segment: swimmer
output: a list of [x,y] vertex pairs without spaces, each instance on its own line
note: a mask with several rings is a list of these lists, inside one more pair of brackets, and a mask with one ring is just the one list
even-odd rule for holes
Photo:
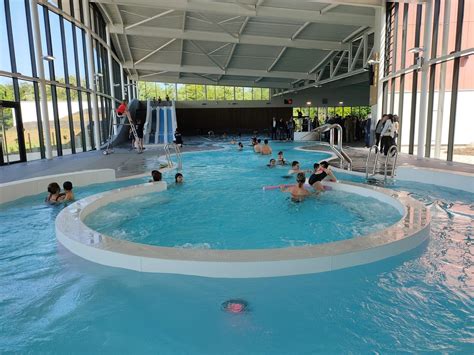
[[178,184],[182,184],[184,182],[184,178],[182,174],[180,173],[176,173],[175,176],[175,183]]
[[262,149],[261,143],[261,139],[259,139],[258,138],[257,143],[258,144],[254,145],[254,152],[257,153],[261,153]]
[[61,194],[60,200],[63,201],[72,201],[75,199],[74,194],[73,190],[72,192],[73,187],[72,183],[69,181],[67,181],[63,183],[64,194]]
[[269,164],[266,165],[271,168],[272,168],[276,166],[276,160],[272,158],[271,160],[270,158]]
[[240,141],[238,144],[238,150],[241,151],[242,151],[244,147],[242,143]]
[[286,165],[286,161],[283,156],[283,152],[281,151],[278,152],[277,164],[280,165]]
[[317,163],[314,164],[314,171],[312,175],[310,177],[308,183],[318,192],[324,191],[325,190],[323,185],[322,185],[321,181],[327,177],[329,177],[329,180],[333,182],[337,182],[337,180],[333,173],[329,168],[329,163],[328,165],[327,161],[324,161],[319,164]]
[[61,197],[60,192],[60,187],[58,183],[54,182],[52,183],[50,183],[47,188],[48,195],[45,199],[45,202],[52,204],[59,202],[58,198],[59,199]]
[[292,174],[305,173],[305,171],[300,169],[300,165],[298,161],[293,161],[291,165],[291,169],[288,172],[288,174]]
[[303,172],[299,172],[301,173],[298,173],[296,178],[297,184],[293,186],[287,187],[286,188],[283,184],[280,188],[282,192],[290,192],[292,200],[296,202],[300,202],[304,200],[304,198],[310,195],[310,192],[305,189],[304,186],[306,179],[305,175]]
[[162,180],[162,176],[161,172],[160,172],[157,170],[153,170],[151,173],[152,179],[148,181],[151,182],[158,182]]
[[261,147],[261,154],[264,155],[268,155],[272,154],[272,150],[268,143],[268,139],[266,139],[265,138],[263,147]]

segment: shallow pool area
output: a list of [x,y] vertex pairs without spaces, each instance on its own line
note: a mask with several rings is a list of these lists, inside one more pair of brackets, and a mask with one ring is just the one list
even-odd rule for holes
[[[396,191],[405,191],[429,208],[432,216],[430,237],[425,243],[410,252],[377,263],[325,273],[286,277],[250,279],[215,279],[190,276],[142,273],[103,266],[83,260],[69,252],[56,241],[53,222],[63,206],[45,206],[41,195],[31,196],[0,206],[0,352],[72,352],[85,353],[122,352],[142,353],[271,354],[345,352],[349,349],[356,353],[442,352],[472,353],[474,339],[473,314],[474,309],[473,248],[473,219],[461,211],[473,211],[474,195],[456,190],[415,183],[396,181],[390,188]],[[200,156],[212,159],[212,153],[185,154],[185,185],[174,187],[172,172],[163,175],[170,186],[168,191],[143,198],[143,221],[161,213],[172,219],[182,209],[192,211],[193,206],[206,207],[231,221],[232,214],[246,213],[249,206],[273,208],[268,220],[280,209],[297,216],[341,204],[355,216],[370,218],[374,216],[339,196],[328,193],[297,205],[278,191],[262,191],[261,186],[286,182],[286,169],[270,170],[265,166],[267,160],[260,157],[262,164],[252,165],[253,153],[243,152],[243,160],[248,161],[249,176],[257,176],[260,180],[254,185],[232,180],[235,166],[226,165],[224,158],[216,174],[220,178],[200,184],[206,177]],[[104,231],[125,229],[135,239],[145,243],[161,225],[158,218],[142,228],[126,229],[128,225],[105,209]],[[105,191],[146,182],[148,177],[89,186],[76,192],[77,199]],[[288,159],[300,160],[303,168],[310,168],[313,162],[326,158],[294,150],[294,144],[281,144]],[[222,304],[234,298],[247,301],[245,312],[236,315],[222,310]],[[245,192],[250,195],[249,204],[237,205],[224,197]],[[198,190],[185,206],[179,195],[190,189]],[[125,205],[133,219],[137,218],[136,201],[128,201]],[[336,175],[343,181],[362,182],[361,178],[343,173]],[[218,187],[227,179],[235,182],[236,190]],[[189,236],[181,241],[171,241],[170,246],[186,247]],[[158,198],[168,198],[169,202],[154,210]],[[176,237],[181,234],[180,225],[187,221],[175,220]],[[276,237],[282,247],[296,242]],[[211,214],[196,208],[196,212],[211,219]],[[276,225],[277,230],[287,228],[287,221]],[[232,240],[235,247],[242,247],[236,235]],[[375,218],[369,227],[377,223],[392,223]],[[232,222],[224,230],[232,235]],[[245,191],[238,190],[239,182],[245,186]],[[313,203],[318,209],[306,211]],[[257,245],[263,245],[269,240],[260,240]],[[266,217],[251,215],[259,221]],[[238,226],[247,219],[234,222]],[[220,232],[215,229],[216,242]]]
[[[268,158],[255,154],[250,151],[238,152],[231,148],[222,151],[190,154],[183,156],[185,183],[180,186],[172,182],[174,172],[167,173],[166,178],[170,183],[167,191],[144,195],[111,203],[95,211],[86,218],[85,223],[94,230],[114,238],[146,244],[170,247],[215,249],[253,249],[276,248],[320,244],[365,235],[393,224],[401,218],[400,212],[390,205],[374,198],[338,190],[308,198],[302,203],[292,202],[289,195],[277,189],[265,191],[262,186],[276,186],[295,182],[295,175],[288,175],[289,165],[270,168],[266,166]],[[279,145],[292,160],[300,159],[307,169],[314,163],[329,158],[325,153],[301,153],[295,150],[287,149],[288,145]]]

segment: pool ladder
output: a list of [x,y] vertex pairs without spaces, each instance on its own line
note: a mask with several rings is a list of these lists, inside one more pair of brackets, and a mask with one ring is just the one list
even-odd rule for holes
[[[366,180],[374,182],[380,180],[376,177],[383,172],[377,170],[378,165],[380,156],[382,152],[377,145],[373,145],[370,149],[367,157],[365,169],[366,171]],[[397,160],[398,156],[398,150],[396,145],[392,145],[389,149],[386,157],[385,158],[383,174],[383,181],[384,185],[387,181],[388,176],[393,179],[395,177]],[[372,167],[372,171],[370,174],[369,171],[370,170],[369,166],[371,159],[373,153],[375,153]]]
[[171,149],[174,148],[175,155],[177,159],[177,168],[178,170],[182,170],[182,160],[180,148],[177,144],[173,143],[169,143],[164,146],[164,148],[168,167],[173,168],[174,164],[171,158]]
[[[327,147],[339,158],[340,162],[340,168],[343,169],[345,168],[350,171],[352,170],[352,160],[347,153],[343,150],[342,145],[342,127],[338,124],[325,124],[314,129],[310,132],[308,134],[315,132],[323,133],[329,131],[329,143],[319,141],[319,144]],[[337,145],[334,143],[335,137],[335,130],[337,133]]]

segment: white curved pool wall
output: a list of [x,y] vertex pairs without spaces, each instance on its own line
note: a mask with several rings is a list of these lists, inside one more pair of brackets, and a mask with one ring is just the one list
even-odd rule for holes
[[414,200],[404,193],[396,193],[376,187],[367,188],[352,184],[331,183],[327,184],[334,189],[376,198],[396,208],[401,214],[401,220],[388,228],[362,237],[357,237],[341,241],[311,246],[270,249],[236,250],[192,249],[163,247],[141,244],[115,239],[92,230],[83,223],[84,218],[97,209],[110,203],[136,196],[162,191],[166,189],[166,182],[144,184],[101,193],[81,200],[63,209],[56,219],[56,234],[59,241],[73,253],[83,258],[100,264],[143,272],[168,273],[221,278],[247,278],[284,276],[323,272],[370,263],[396,255],[412,249],[422,243],[429,235],[430,215],[424,205]]
[[59,174],[49,175],[4,183],[0,184],[0,204],[12,201],[24,197],[41,193],[47,194],[47,187],[49,183],[56,182],[61,186],[66,181],[71,181],[74,187],[84,186],[96,183],[103,183],[113,181],[115,181],[116,178],[114,169],[97,169],[95,170],[88,170]]

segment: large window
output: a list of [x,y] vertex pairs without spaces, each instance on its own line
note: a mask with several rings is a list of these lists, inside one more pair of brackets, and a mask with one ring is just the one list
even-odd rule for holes
[[[474,164],[474,137],[468,133],[474,131],[474,122],[470,118],[469,108],[474,99],[474,74],[473,55],[462,51],[474,47],[474,36],[469,35],[474,27],[474,14],[472,2],[463,0],[438,0],[424,3],[387,3],[387,23],[392,24],[387,26],[385,62],[388,68],[384,76],[391,75],[391,78],[383,79],[384,95],[383,106],[386,112],[398,114],[400,119],[399,149],[403,152],[451,161],[456,161]],[[427,103],[426,116],[420,117],[422,102]],[[427,75],[427,90],[422,89],[423,75]],[[425,30],[429,33],[430,39],[429,43],[424,43]],[[426,27],[428,18],[432,19],[430,26]],[[418,69],[409,68],[414,65],[418,65]],[[420,127],[425,130],[419,135]],[[425,138],[419,142],[419,137]],[[417,48],[423,49],[421,53]],[[454,55],[458,58],[449,57]]]
[[186,101],[230,101],[253,100],[260,101],[265,100],[270,101],[270,89],[266,88],[236,87],[232,86],[212,85],[188,84],[160,83],[140,81],[138,83],[140,100],[144,100],[156,98],[164,98],[168,95],[171,100]]

